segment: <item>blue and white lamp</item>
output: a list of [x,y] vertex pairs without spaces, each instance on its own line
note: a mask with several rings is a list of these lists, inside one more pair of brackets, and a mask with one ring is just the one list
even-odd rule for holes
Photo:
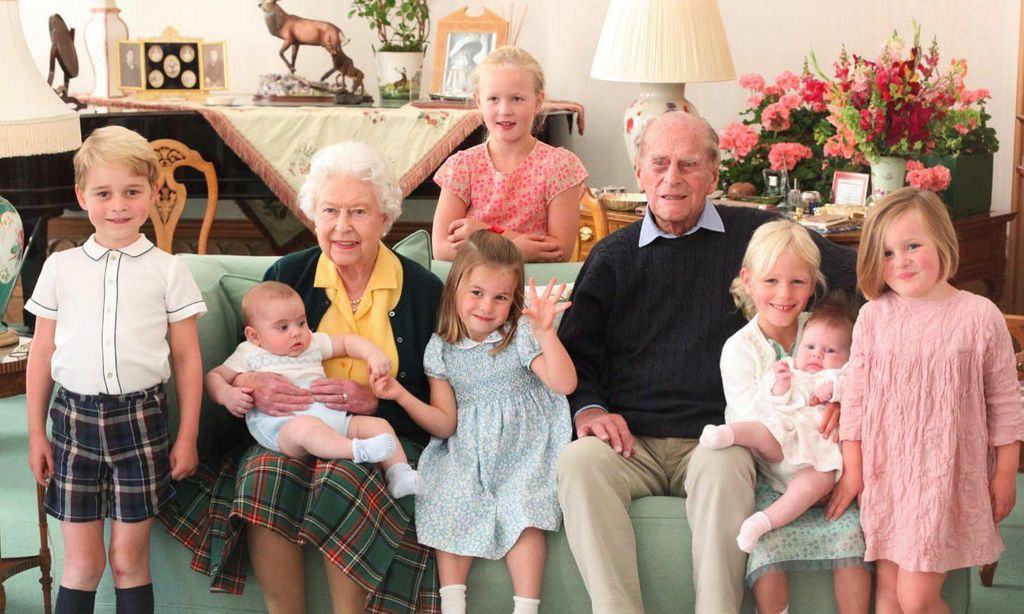
[[[23,35],[18,0],[0,0],[0,80],[7,95],[0,96],[0,158],[53,154],[77,149],[81,144],[80,117],[64,103],[49,86],[30,54]],[[5,311],[18,278],[24,258],[24,233],[21,220],[15,207],[2,196],[4,186],[0,185],[0,315]],[[0,346],[18,344],[18,335],[0,323]]]

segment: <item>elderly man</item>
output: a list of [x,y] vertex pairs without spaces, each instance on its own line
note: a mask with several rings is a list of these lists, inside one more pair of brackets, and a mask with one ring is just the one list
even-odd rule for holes
[[[577,439],[563,451],[558,468],[558,487],[569,543],[591,598],[594,612],[625,614],[643,612],[629,505],[632,499],[652,495],[684,496],[693,540],[694,576],[699,614],[738,612],[742,601],[746,555],[734,545],[741,521],[753,512],[755,469],[750,453],[738,447],[714,451],[696,445],[703,425],[723,423],[725,403],[718,364],[724,341],[746,323],[728,293],[752,233],[774,215],[746,207],[717,207],[707,198],[718,182],[718,137],[707,121],[680,111],[653,119],[639,138],[635,177],[649,199],[646,218],[608,237],[593,249],[576,281],[572,308],[566,313],[559,334],[577,366],[579,385],[570,399]],[[817,238],[825,272],[832,288],[854,288],[854,253]]]

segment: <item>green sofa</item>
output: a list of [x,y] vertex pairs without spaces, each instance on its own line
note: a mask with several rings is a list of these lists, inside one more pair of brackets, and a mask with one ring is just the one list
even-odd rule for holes
[[[637,536],[641,582],[647,611],[653,614],[691,612],[694,601],[689,533],[682,499],[671,497],[648,497],[635,501],[630,510]],[[205,371],[221,363],[235,346],[240,328],[239,304],[242,296],[273,261],[273,257],[182,256],[203,293],[210,311],[198,320]],[[189,569],[191,553],[158,527],[153,534],[151,557],[158,613],[265,612],[260,590],[251,571],[243,596],[209,593],[209,578]],[[550,614],[589,613],[589,599],[562,531],[549,536],[541,611]],[[468,585],[468,610],[478,614],[512,612],[511,585],[503,561],[479,561],[473,566]],[[830,573],[818,571],[793,573],[791,592],[792,612],[835,612]],[[226,411],[205,399],[200,431],[200,454],[212,453],[226,432],[244,430],[243,421],[232,418]],[[331,612],[323,567],[314,549],[306,548],[306,588],[308,611],[312,614]],[[967,613],[969,600],[969,577],[966,569],[951,574],[944,591],[954,613]],[[528,272],[540,281],[554,277],[565,282],[573,282],[580,266],[576,264],[530,265]],[[114,593],[108,570],[100,586],[96,612],[114,612]],[[406,241],[399,249],[404,254],[429,265],[428,247],[420,237]],[[443,279],[448,273],[447,263],[433,263],[433,271]],[[749,594],[743,612],[755,612]]]

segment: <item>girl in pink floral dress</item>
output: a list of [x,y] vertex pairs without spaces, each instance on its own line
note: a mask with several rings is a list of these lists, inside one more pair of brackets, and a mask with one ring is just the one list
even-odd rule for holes
[[958,267],[958,242],[943,202],[933,192],[907,187],[883,198],[867,218],[859,248],[857,269],[859,287],[870,302],[862,308],[855,327],[839,432],[843,442],[844,472],[826,514],[837,515],[859,493],[867,560],[877,561],[877,612],[913,611],[949,612],[939,593],[948,570],[996,561],[1004,547],[997,526],[1011,511],[1015,501],[1015,477],[1024,423],[1010,337],[999,308],[983,297],[955,289],[948,281]]
[[489,54],[474,70],[471,78],[475,101],[490,135],[485,143],[453,154],[437,172],[434,180],[442,189],[433,222],[432,235],[433,257],[443,260],[453,260],[457,250],[475,230],[487,229],[504,234],[517,245],[528,262],[566,262],[571,256],[578,231],[580,195],[587,173],[579,159],[570,151],[540,142],[533,134],[544,98],[544,75],[537,61],[526,51],[513,47],[502,47]]

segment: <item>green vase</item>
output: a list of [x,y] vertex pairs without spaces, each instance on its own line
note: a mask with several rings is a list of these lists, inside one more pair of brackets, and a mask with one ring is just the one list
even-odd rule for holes
[[951,182],[947,189],[939,194],[954,220],[987,212],[991,206],[993,169],[993,154],[988,152],[955,155],[953,156],[929,156],[921,160],[927,168],[940,164],[949,169],[951,174]]
[[880,197],[892,192],[904,186],[907,160],[903,158],[891,156],[881,156],[870,161],[871,177],[871,189],[872,197],[876,200]]

